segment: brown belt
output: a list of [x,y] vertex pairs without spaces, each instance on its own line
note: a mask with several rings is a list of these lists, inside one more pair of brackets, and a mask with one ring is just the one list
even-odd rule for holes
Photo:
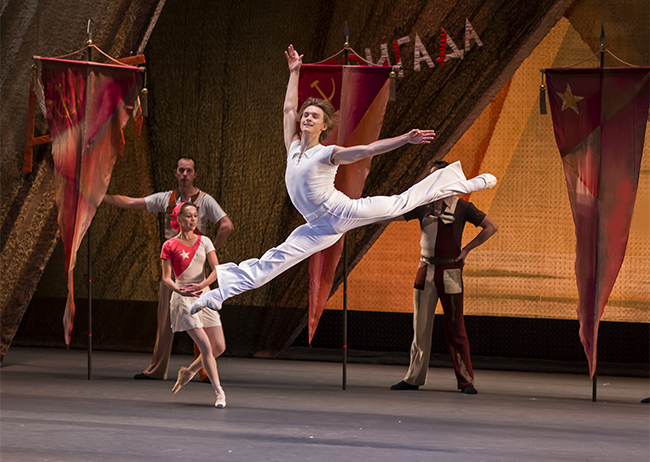
[[446,258],[430,257],[426,257],[422,256],[422,260],[423,260],[429,264],[434,265],[438,265],[455,262],[457,260],[454,258]]

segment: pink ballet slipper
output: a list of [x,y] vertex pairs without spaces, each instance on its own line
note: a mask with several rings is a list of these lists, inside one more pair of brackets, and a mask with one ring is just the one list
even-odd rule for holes
[[185,385],[193,378],[196,373],[192,373],[189,369],[185,367],[181,367],[178,373],[178,377],[176,383],[172,389],[172,393],[175,394]]

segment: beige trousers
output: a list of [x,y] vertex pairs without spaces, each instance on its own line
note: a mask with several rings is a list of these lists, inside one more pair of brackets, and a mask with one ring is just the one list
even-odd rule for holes
[[439,297],[444,311],[445,336],[457,381],[458,388],[462,389],[466,385],[474,383],[474,379],[467,336],[465,329],[464,320],[462,269],[458,268],[445,269],[433,265],[425,264],[427,268],[422,290],[414,289],[414,335],[410,355],[410,364],[404,381],[412,385],[425,385],[427,378],[431,350],[433,326],[436,307]]
[[142,372],[155,379],[166,379],[173,342],[174,334],[171,328],[170,309],[170,302],[172,291],[160,280],[159,287],[159,295],[157,313],[157,331],[151,365]]

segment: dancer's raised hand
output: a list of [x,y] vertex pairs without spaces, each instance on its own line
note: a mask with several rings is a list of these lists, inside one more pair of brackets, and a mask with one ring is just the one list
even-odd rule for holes
[[304,55],[299,55],[297,51],[293,47],[293,45],[289,45],[288,50],[284,52],[287,58],[288,64],[289,69],[291,72],[299,70],[302,64],[302,59]]
[[412,129],[408,134],[408,143],[413,144],[427,144],[431,142],[435,137],[435,130],[426,130]]

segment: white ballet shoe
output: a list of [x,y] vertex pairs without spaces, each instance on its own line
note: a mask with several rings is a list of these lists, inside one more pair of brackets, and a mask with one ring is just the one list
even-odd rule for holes
[[226,407],[226,397],[225,393],[222,388],[218,393],[215,405],[216,408],[221,409]]
[[485,173],[468,180],[471,186],[470,188],[472,192],[493,188],[497,184],[497,180],[493,174]]
[[205,308],[209,308],[215,311],[221,310],[222,304],[216,289],[204,294],[200,297],[191,305],[190,310],[190,314],[195,314]]
[[484,173],[486,174],[482,174],[478,176],[481,177],[485,180],[486,184],[485,189],[490,189],[497,185],[497,180],[495,176],[491,174],[487,173]]
[[176,382],[172,389],[172,393],[175,394],[185,385],[193,378],[196,373],[192,373],[189,369],[185,367],[181,367],[178,373],[178,377]]

